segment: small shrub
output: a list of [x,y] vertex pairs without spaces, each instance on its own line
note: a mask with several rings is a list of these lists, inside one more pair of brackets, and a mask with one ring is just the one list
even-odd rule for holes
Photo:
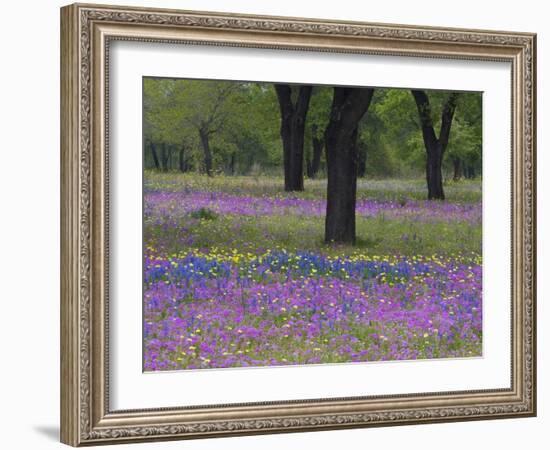
[[218,215],[216,212],[210,209],[206,208],[203,207],[190,213],[190,217],[196,219],[209,220],[213,220],[217,219]]
[[407,204],[408,199],[404,196],[399,196],[398,199],[398,203],[400,206],[401,207],[405,207]]

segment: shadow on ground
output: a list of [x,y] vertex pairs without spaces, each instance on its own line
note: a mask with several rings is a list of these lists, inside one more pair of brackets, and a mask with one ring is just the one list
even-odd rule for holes
[[34,430],[39,433],[51,440],[58,442],[59,440],[60,431],[58,426],[37,425],[33,427]]

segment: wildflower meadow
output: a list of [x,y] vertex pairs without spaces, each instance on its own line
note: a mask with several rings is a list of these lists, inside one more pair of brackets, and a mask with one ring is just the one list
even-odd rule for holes
[[483,337],[481,93],[211,80],[194,80],[144,77],[143,86],[143,367],[145,371],[212,369],[481,357]]
[[[433,202],[404,198],[404,190],[390,191],[380,182],[366,183],[358,189],[367,195],[357,201],[358,233],[362,238],[356,246],[330,246],[322,243],[323,199],[316,196],[315,188],[322,183],[312,183],[313,194],[289,196],[277,191],[280,180],[273,178],[266,181],[215,179],[212,183],[197,176],[147,174],[144,197],[145,227],[144,280],[144,370],[165,370],[462,357],[480,356],[482,340],[482,296],[481,207],[478,187],[473,183],[456,184],[450,191],[457,201]],[[414,188],[414,183],[402,183],[401,189]],[[228,186],[223,192],[216,190],[225,180]],[[373,190],[378,197],[371,200]]]

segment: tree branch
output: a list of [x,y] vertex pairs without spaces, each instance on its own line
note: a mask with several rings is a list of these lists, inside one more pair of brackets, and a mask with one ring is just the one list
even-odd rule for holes
[[276,84],[274,85],[279,102],[280,111],[282,116],[285,117],[289,114],[292,114],[293,108],[291,97],[291,89],[289,85],[285,84]]
[[344,88],[336,87],[334,91],[333,101],[331,111],[331,121],[341,121],[344,117],[346,123],[340,123],[341,126],[349,128],[344,130],[347,133],[352,133],[360,120],[369,108],[374,92],[374,88]]
[[432,148],[434,144],[438,141],[433,125],[431,114],[431,108],[427,94],[421,90],[410,90],[415,100],[421,124],[421,128],[426,149]]
[[456,92],[452,92],[449,96],[444,106],[442,114],[441,127],[439,136],[439,140],[443,151],[444,152],[448,144],[452,123],[458,100],[460,94]]
[[298,116],[303,118],[307,113],[311,96],[312,90],[312,86],[308,85],[304,85],[299,88],[298,96],[295,108],[295,112]]

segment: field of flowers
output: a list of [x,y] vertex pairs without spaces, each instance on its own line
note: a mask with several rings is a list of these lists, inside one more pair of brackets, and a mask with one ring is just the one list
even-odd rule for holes
[[355,247],[327,246],[323,243],[324,205],[322,181],[309,181],[303,194],[283,194],[280,179],[243,177],[203,177],[188,175],[146,173],[144,199],[144,367],[146,371],[211,368],[481,356],[482,330],[481,191],[480,182],[465,182],[447,187],[448,202],[424,202],[421,182],[360,182],[358,188],[357,219],[358,242]]

